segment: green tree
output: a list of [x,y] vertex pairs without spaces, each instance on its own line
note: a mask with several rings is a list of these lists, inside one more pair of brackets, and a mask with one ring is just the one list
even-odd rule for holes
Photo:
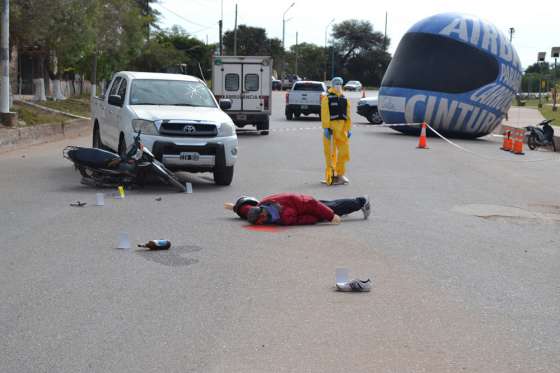
[[[282,56],[284,52],[280,40],[276,38],[268,39],[265,29],[243,25],[239,25],[237,29],[237,55],[242,56],[271,56],[274,61],[274,66],[277,70]],[[224,33],[223,41],[225,49],[224,53],[227,55],[233,55],[234,51],[234,31],[232,30]]]
[[335,56],[335,75],[340,75],[344,77],[348,80],[359,80],[368,85],[379,85],[386,70],[391,58],[387,50],[390,43],[389,39],[386,40],[382,33],[374,31],[373,26],[369,21],[354,20],[347,20],[333,26],[333,33]]
[[301,43],[296,47],[295,45],[291,46],[287,59],[290,72],[295,72],[295,59],[296,51],[298,58],[298,66],[297,71],[299,76],[312,80],[323,80],[323,75],[325,70],[326,56],[324,47],[321,47],[311,43]]

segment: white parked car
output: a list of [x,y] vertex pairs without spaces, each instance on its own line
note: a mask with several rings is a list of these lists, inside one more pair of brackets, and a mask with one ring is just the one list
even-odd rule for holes
[[231,100],[223,99],[218,103],[204,82],[193,76],[177,74],[130,72],[118,72],[112,80],[104,96],[92,98],[93,146],[98,148],[107,147],[124,156],[131,145],[137,132],[141,130],[141,142],[167,167],[173,170],[182,170],[192,172],[213,172],[215,183],[219,185],[229,185],[232,181],[237,154],[238,143],[234,125],[230,117],[221,110],[231,107]]
[[351,91],[358,91],[362,90],[362,85],[359,81],[351,80],[352,81],[348,81],[343,87],[344,90]]
[[384,122],[379,112],[378,107],[378,96],[373,96],[371,97],[366,97],[359,100],[357,107],[357,113],[362,116],[363,116],[372,124],[380,124]]

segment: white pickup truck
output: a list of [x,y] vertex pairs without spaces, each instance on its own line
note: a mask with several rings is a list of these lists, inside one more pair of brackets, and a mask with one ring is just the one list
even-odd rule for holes
[[313,81],[296,81],[290,91],[286,93],[286,105],[285,114],[287,120],[291,120],[295,117],[296,119],[302,115],[316,114],[320,116],[321,110],[321,96],[327,93],[327,87],[323,82]]
[[213,172],[215,184],[228,186],[232,181],[237,154],[238,143],[234,125],[230,117],[222,111],[231,107],[231,100],[223,99],[218,103],[204,82],[197,78],[187,75],[123,71],[116,74],[112,80],[104,96],[92,98],[91,106],[93,130],[93,146],[99,148],[106,147],[124,155],[131,144],[136,133],[141,130],[141,142],[169,169],[193,172]]

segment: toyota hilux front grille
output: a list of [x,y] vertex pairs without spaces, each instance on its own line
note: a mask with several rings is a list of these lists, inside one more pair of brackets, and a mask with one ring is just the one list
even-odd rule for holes
[[217,126],[215,124],[184,121],[167,121],[163,120],[159,129],[160,135],[170,136],[185,137],[216,137],[218,134]]

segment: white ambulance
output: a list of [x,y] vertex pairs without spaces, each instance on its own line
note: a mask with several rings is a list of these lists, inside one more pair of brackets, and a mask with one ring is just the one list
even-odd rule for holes
[[272,73],[272,58],[267,56],[214,56],[212,60],[212,90],[217,100],[228,99],[232,102],[231,108],[225,112],[230,116],[237,127],[243,127],[250,124],[255,126],[261,135],[268,135],[269,125],[269,117],[271,113]]

